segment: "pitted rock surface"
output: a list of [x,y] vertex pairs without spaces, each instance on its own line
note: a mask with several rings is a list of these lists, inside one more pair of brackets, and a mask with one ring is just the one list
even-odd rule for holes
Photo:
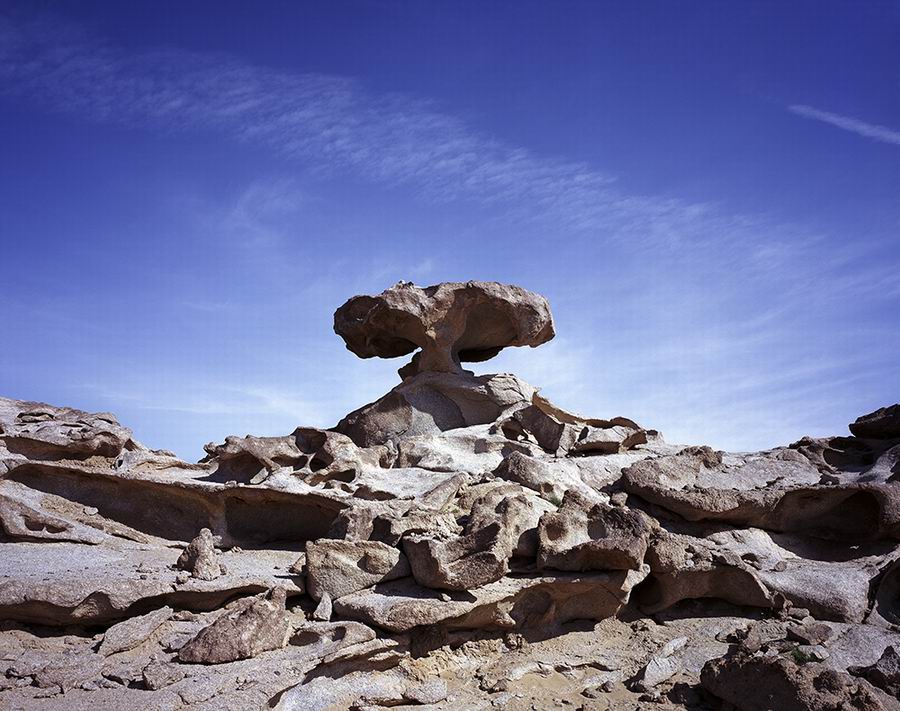
[[456,373],[461,371],[461,362],[480,362],[495,356],[506,346],[539,346],[555,336],[549,304],[543,297],[520,287],[492,282],[471,281],[463,283],[448,283],[422,288],[409,283],[400,283],[376,296],[355,296],[335,312],[334,331],[343,338],[349,350],[362,358],[378,357],[393,358],[421,349],[404,376],[429,371]]

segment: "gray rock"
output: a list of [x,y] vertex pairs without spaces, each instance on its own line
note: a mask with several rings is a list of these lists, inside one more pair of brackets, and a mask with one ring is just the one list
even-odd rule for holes
[[192,577],[207,581],[212,581],[222,575],[222,569],[218,561],[215,546],[215,540],[209,528],[203,528],[184,550],[176,562],[177,567],[190,573]]
[[877,661],[872,665],[865,667],[856,667],[849,669],[852,674],[863,677],[875,686],[895,697],[900,699],[900,657],[893,646],[888,646]]
[[322,594],[318,604],[312,614],[312,620],[327,622],[331,620],[333,612],[332,599],[330,593],[326,591]]
[[277,588],[265,595],[241,601],[202,630],[178,651],[179,661],[190,663],[216,664],[250,658],[267,651],[279,649],[285,645],[290,631],[290,625],[285,613],[285,592],[283,588]]
[[552,628],[565,621],[576,619],[604,619],[613,615],[627,602],[632,588],[645,578],[649,570],[644,567],[640,570],[555,575],[551,576],[525,575],[514,578],[508,577],[466,592],[450,592],[448,601],[442,597],[448,594],[420,586],[408,578],[378,585],[369,590],[351,594],[334,601],[334,609],[337,614],[364,622],[391,632],[405,632],[415,628],[445,622],[455,628],[468,629]]
[[344,339],[348,349],[363,358],[374,357],[393,358],[421,350],[407,371],[411,374],[427,371],[457,373],[461,371],[460,362],[487,360],[508,346],[537,346],[553,338],[554,330],[549,305],[544,298],[519,287],[491,282],[470,281],[465,283],[446,283],[424,288],[408,283],[400,283],[376,296],[355,296],[335,312],[334,331]]
[[449,430],[493,423],[530,404],[535,389],[513,375],[503,374],[476,376],[464,372],[456,373],[427,371],[407,378],[383,397],[343,417],[334,429],[348,436],[361,448],[400,442],[405,439],[439,434]]
[[173,615],[174,610],[167,606],[141,616],[130,618],[114,625],[106,631],[99,649],[100,655],[107,656],[132,649],[142,643]]
[[861,438],[882,439],[900,439],[900,404],[896,404],[881,408],[871,413],[861,416],[853,423],[849,425],[850,431],[856,436]]
[[160,690],[177,682],[184,678],[185,674],[176,664],[159,662],[151,662],[142,670],[142,678],[145,688],[152,691]]
[[643,562],[650,536],[651,530],[644,517],[640,512],[623,507],[615,507],[602,503],[596,503],[571,490],[566,495],[558,511],[547,513],[542,516],[538,530],[539,545],[538,566],[545,569],[550,568],[561,570],[617,570],[638,569]]
[[400,550],[376,541],[354,541],[321,539],[307,544],[306,552],[307,582],[309,593],[317,601],[327,593],[334,599],[372,586],[378,583],[408,576],[411,571],[406,557]]
[[127,444],[138,447],[131,439],[131,431],[120,425],[114,416],[108,413],[89,413],[72,408],[56,407],[41,403],[0,398],[0,440],[11,453],[35,460],[82,460],[92,457],[116,458]]
[[871,711],[895,711],[900,708],[900,703],[869,684],[815,662],[798,664],[788,655],[754,655],[738,652],[709,662],[702,668],[701,681],[704,688],[717,697],[743,711],[762,711],[766,709],[795,709],[799,711],[838,711],[849,708]]

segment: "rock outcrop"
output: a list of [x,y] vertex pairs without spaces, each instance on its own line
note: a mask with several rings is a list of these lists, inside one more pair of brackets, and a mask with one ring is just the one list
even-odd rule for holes
[[647,708],[824,709],[896,709],[900,666],[900,405],[883,408],[850,424],[851,436],[808,438],[763,452],[731,454],[705,447],[668,445],[659,433],[624,417],[593,418],[567,412],[513,374],[475,375],[461,369],[464,362],[483,361],[509,346],[539,346],[555,335],[547,300],[518,287],[472,281],[422,288],[402,283],[377,296],[355,296],[335,313],[335,331],[362,358],[415,354],[395,389],[327,429],[301,427],[281,437],[233,437],[206,446],[207,457],[195,464],[144,446],[111,415],[0,398],[0,707],[38,709],[320,709],[422,704],[437,708]]
[[849,427],[850,431],[857,437],[866,439],[891,440],[900,440],[900,405],[896,404],[892,406],[881,408],[871,413],[859,417]]

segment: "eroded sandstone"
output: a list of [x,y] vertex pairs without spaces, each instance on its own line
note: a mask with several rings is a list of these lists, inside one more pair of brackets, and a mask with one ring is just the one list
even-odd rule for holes
[[335,313],[335,331],[362,358],[415,354],[397,387],[327,430],[300,426],[282,437],[227,437],[196,464],[143,446],[111,415],[0,398],[0,707],[66,711],[362,707],[421,704],[436,708],[658,708],[829,708],[896,709],[900,639],[900,446],[896,404],[863,416],[850,426],[851,436],[808,438],[763,452],[731,454],[705,447],[668,445],[659,433],[623,417],[595,418],[567,412],[513,374],[472,375],[461,364],[488,359],[507,346],[538,346],[554,336],[547,300],[523,289],[484,281],[422,287],[406,284],[349,301]]

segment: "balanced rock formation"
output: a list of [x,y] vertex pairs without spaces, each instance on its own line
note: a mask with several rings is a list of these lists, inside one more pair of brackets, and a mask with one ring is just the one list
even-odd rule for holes
[[44,710],[313,709],[424,705],[430,708],[737,709],[895,709],[900,667],[900,404],[857,418],[846,437],[807,438],[762,452],[730,454],[701,445],[668,445],[659,433],[621,416],[588,417],[568,412],[512,373],[474,375],[461,367],[512,346],[539,346],[555,335],[547,300],[518,287],[480,281],[421,287],[403,283],[375,296],[355,296],[335,313],[335,330],[360,358],[414,355],[394,389],[327,429],[300,426],[280,437],[231,437],[205,446],[207,457],[195,464],[144,446],[113,415],[0,398],[0,708]]
[[343,338],[349,350],[362,358],[378,357],[395,358],[422,349],[401,373],[404,377],[427,371],[453,373],[462,373],[461,362],[481,362],[496,356],[503,348],[511,346],[539,346],[555,336],[549,305],[545,298],[519,287],[491,282],[470,281],[465,283],[446,283],[424,288],[402,282],[376,296],[355,296],[335,312],[334,331]]

